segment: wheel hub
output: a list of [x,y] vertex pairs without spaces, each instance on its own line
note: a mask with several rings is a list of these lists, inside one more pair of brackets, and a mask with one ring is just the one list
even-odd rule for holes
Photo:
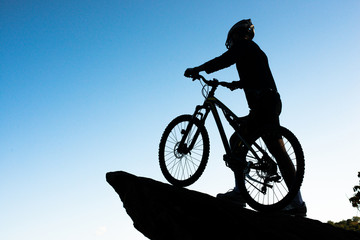
[[179,142],[175,144],[174,151],[174,156],[179,159],[181,159],[184,155],[179,147],[180,142]]

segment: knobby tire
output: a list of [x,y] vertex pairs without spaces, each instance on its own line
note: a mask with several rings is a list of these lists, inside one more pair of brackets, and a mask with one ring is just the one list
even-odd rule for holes
[[[295,176],[290,187],[288,187],[285,182],[281,171],[278,171],[283,180],[273,183],[273,187],[267,189],[266,195],[260,192],[261,185],[253,181],[245,176],[245,166],[240,171],[235,173],[237,184],[242,195],[250,207],[259,211],[268,212],[278,211],[289,205],[299,191],[304,177],[305,163],[304,156],[302,148],[296,136],[289,130],[283,127],[280,127],[276,129],[270,128],[266,128],[260,131],[253,139],[250,144],[255,150],[254,142],[257,142],[266,152],[270,154],[275,162],[279,166],[276,159],[269,151],[262,137],[267,134],[274,134],[281,135],[284,144],[284,148],[292,162],[295,169]],[[265,173],[260,170],[250,168],[249,175],[254,179],[262,181],[265,175]],[[255,161],[251,152],[245,148],[242,154],[242,159],[248,162],[251,161]]]
[[[188,186],[197,181],[202,174],[206,166],[208,161],[210,148],[209,137],[206,129],[197,118],[193,119],[192,115],[181,115],[171,121],[165,129],[162,135],[159,147],[159,164],[162,172],[167,181],[175,186],[182,187]],[[176,150],[180,142],[184,132],[190,122],[192,122],[193,126],[185,142],[189,146],[196,131],[199,129],[200,133],[193,148],[186,154],[181,154]]]

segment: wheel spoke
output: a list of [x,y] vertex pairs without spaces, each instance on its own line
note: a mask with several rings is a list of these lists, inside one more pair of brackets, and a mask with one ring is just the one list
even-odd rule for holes
[[[179,146],[192,118],[190,115],[183,115],[173,120],[165,130],[160,143],[159,152],[159,159],[161,170],[168,181],[174,185],[185,186],[189,185],[197,180],[203,172],[207,162],[209,153],[209,142],[208,135],[205,128],[199,129],[199,123],[197,122],[192,123],[192,127],[186,135],[186,138],[180,152],[178,150]],[[195,135],[197,135],[196,141],[193,143]],[[187,149],[193,146],[192,149]]]
[[[301,185],[304,173],[304,158],[301,146],[295,136],[289,130],[280,127],[281,132],[275,132],[271,129],[269,134],[259,135],[264,137],[258,137],[251,145],[258,157],[257,159],[251,151],[245,150],[247,153],[243,155],[248,163],[251,162],[248,174],[240,174],[243,178],[238,184],[242,190],[241,190],[247,197],[249,205],[257,210],[274,209],[280,209],[288,205],[299,189]],[[291,165],[294,170],[285,171]],[[288,171],[295,173],[293,179]],[[274,137],[280,135],[281,138]],[[265,191],[262,191],[263,187]]]

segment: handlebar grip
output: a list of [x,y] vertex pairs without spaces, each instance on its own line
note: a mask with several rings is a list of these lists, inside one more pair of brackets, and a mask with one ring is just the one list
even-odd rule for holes
[[192,81],[199,80],[200,80],[200,79],[202,76],[198,74],[195,74],[191,76],[192,80]]

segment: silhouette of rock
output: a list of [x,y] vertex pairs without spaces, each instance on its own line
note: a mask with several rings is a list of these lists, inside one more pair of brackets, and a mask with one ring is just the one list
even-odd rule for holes
[[346,240],[360,239],[360,234],[340,229],[319,221],[306,218],[289,216],[278,214],[261,213],[243,208],[233,203],[223,201],[206,194],[183,188],[179,188],[147,178],[135,176],[124,171],[106,173],[107,181],[119,195],[128,214],[134,222],[134,227],[148,238],[153,240],[228,239],[255,239],[300,240],[307,239]]

